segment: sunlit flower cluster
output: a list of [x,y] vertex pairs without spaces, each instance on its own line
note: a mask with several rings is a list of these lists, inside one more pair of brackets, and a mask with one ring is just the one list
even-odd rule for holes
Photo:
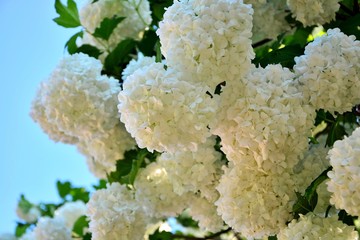
[[318,109],[324,109],[329,111],[342,113],[351,110],[353,106],[360,103],[360,82],[359,78],[360,72],[360,64],[359,60],[360,54],[360,41],[355,40],[355,36],[347,36],[338,29],[329,29],[327,34],[317,38],[306,46],[305,50],[305,54],[299,57],[295,58],[295,63],[294,70],[300,85],[301,90],[304,94],[305,100]]

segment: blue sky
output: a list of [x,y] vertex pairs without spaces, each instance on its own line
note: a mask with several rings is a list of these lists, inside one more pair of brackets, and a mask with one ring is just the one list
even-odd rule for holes
[[88,187],[97,181],[87,169],[84,157],[79,154],[74,146],[52,142],[32,120],[29,116],[30,106],[40,82],[46,79],[64,54],[64,44],[76,30],[72,29],[65,29],[55,24],[52,20],[56,15],[52,0],[0,0],[0,51],[1,55],[0,62],[0,79],[1,83],[0,106],[0,132],[2,136],[0,144],[1,161],[0,174],[0,192],[1,196],[0,213],[1,218],[0,225],[0,232],[14,232],[16,219],[15,208],[20,194],[24,193],[27,198],[34,203],[43,202],[57,202],[58,198],[55,185],[56,180],[71,180],[74,185]]

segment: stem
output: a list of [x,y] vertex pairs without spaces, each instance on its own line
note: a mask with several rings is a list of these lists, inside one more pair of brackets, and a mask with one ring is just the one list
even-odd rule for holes
[[229,228],[224,230],[223,230],[219,232],[215,233],[205,237],[195,237],[189,236],[175,235],[177,234],[173,235],[172,234],[172,239],[179,238],[179,239],[192,240],[209,240],[219,236],[222,234],[226,233],[232,230],[233,229]]
[[273,39],[264,39],[256,43],[252,44],[252,47],[255,48],[265,44],[271,41]]
[[356,14],[360,12],[360,9],[358,0],[354,0],[353,3],[353,12]]

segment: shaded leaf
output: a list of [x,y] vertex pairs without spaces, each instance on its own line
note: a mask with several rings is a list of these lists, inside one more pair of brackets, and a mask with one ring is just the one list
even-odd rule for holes
[[72,0],[68,0],[67,2],[67,6],[63,5],[60,0],[55,0],[55,7],[56,11],[59,15],[59,17],[53,19],[57,24],[67,28],[73,28],[77,27],[81,25],[80,23],[78,11],[76,3]]
[[182,226],[186,227],[199,228],[198,222],[194,220],[187,214],[184,213],[175,218]]
[[161,46],[160,40],[158,40],[155,45],[156,57],[156,62],[160,62],[162,61]]
[[260,66],[265,67],[270,64],[280,64],[284,67],[292,68],[295,63],[294,58],[303,54],[304,50],[303,48],[298,45],[291,45],[283,48],[274,50],[264,55],[261,59],[257,58],[255,58],[253,62],[257,65],[262,65]]
[[85,44],[83,45],[81,45],[78,49],[77,47],[76,53],[83,53],[89,55],[91,57],[98,58],[101,53],[101,51],[95,47],[91,45]]
[[345,127],[342,125],[340,123],[339,116],[336,120],[336,121],[334,124],[330,125],[329,130],[328,136],[326,140],[326,146],[331,147],[332,147],[335,141],[343,139],[343,138],[346,134]]
[[345,210],[340,210],[338,214],[338,220],[341,221],[346,224],[350,226],[354,226],[355,224],[354,225],[354,220],[358,219],[358,217],[352,216],[348,214]]
[[131,39],[126,39],[122,41],[121,41],[113,51],[106,57],[105,61],[104,66],[107,71],[112,72],[113,69],[120,64],[126,62],[126,59],[131,52],[134,51],[134,46],[135,48],[136,44],[135,40]]
[[108,40],[110,37],[113,31],[118,25],[121,22],[126,18],[124,17],[117,17],[116,15],[111,18],[104,18],[101,23],[100,26],[101,27],[96,28],[93,34],[92,34],[94,37],[101,38],[105,40]]
[[76,41],[78,38],[83,36],[83,31],[81,31],[75,34],[66,42],[65,47],[67,50],[69,54],[73,54],[77,52],[78,46],[76,45]]
[[152,56],[156,55],[155,45],[159,39],[159,38],[154,30],[150,29],[150,30],[145,31],[142,40],[137,43],[137,47],[141,53],[142,52],[145,56]]

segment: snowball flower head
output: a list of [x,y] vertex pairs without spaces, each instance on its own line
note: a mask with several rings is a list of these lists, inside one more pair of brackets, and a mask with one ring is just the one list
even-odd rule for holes
[[211,135],[207,127],[214,115],[216,110],[216,102],[207,95],[208,88],[197,85],[190,84],[182,79],[190,76],[185,76],[169,68],[165,71],[163,63],[153,63],[150,65],[139,69],[127,78],[123,85],[123,89],[119,94],[119,103],[118,107],[120,114],[120,119],[124,123],[127,130],[135,139],[140,148],[146,148],[150,151],[155,150],[161,152],[165,151],[172,152],[184,150],[189,150],[196,151],[198,144],[205,142],[207,138]]
[[359,238],[358,234],[352,226],[349,226],[337,220],[338,216],[336,215],[326,218],[322,218],[317,216],[312,213],[308,213],[307,215],[300,215],[300,218],[297,220],[292,220],[287,227],[281,230],[277,236],[279,240],[298,239],[319,239],[336,240],[341,239],[354,240],[358,240]]
[[306,46],[304,55],[295,58],[294,70],[299,82],[300,89],[304,94],[305,99],[317,109],[321,108],[332,112],[336,111],[340,113],[351,110],[353,106],[360,103],[360,81],[359,77],[360,73],[360,41],[355,40],[355,36],[347,36],[338,29],[329,29],[326,35],[317,38]]
[[[126,130],[124,124],[119,121],[112,129],[100,135],[96,133],[94,137],[85,139],[81,139],[77,145],[79,151],[83,154],[89,159],[98,163],[97,165],[89,166],[89,167],[94,174],[95,175],[101,178],[106,178],[106,174],[116,170],[116,164],[117,160],[123,159],[125,151],[132,149],[135,145],[135,141]],[[101,169],[91,169],[97,166]]]
[[[101,62],[82,53],[64,57],[57,67],[53,72],[48,80],[41,85],[41,90],[38,97],[40,100],[36,101],[36,105],[42,105],[32,109],[42,109],[40,114],[33,113],[34,120],[39,122],[46,121],[46,124],[39,124],[42,126],[50,126],[56,128],[58,133],[63,133],[74,138],[86,138],[112,129],[118,122],[118,115],[116,107],[117,103],[117,95],[120,90],[119,82],[115,79],[100,75],[102,67]],[[53,133],[53,131],[44,130],[48,133]],[[53,138],[60,139],[57,135]]]
[[116,239],[129,240],[139,240],[144,239],[144,235],[147,227],[151,220],[146,213],[142,211],[141,206],[134,200],[134,191],[128,190],[126,186],[115,182],[116,183],[108,184],[107,189],[102,189],[97,191],[92,195],[90,200],[87,204],[87,215],[90,219],[89,229],[92,234],[92,239],[97,240],[112,240]]
[[173,184],[174,190],[177,194],[182,195],[183,193],[190,192],[196,193],[200,192],[200,195],[211,201],[218,199],[218,194],[215,189],[216,186],[222,173],[221,166],[222,166],[221,159],[221,154],[215,150],[214,146],[216,142],[214,137],[210,137],[205,144],[201,144],[196,152],[186,151],[181,151],[173,153],[164,153],[159,157],[158,161],[165,169],[168,174],[170,182]]
[[33,231],[34,231],[35,239],[38,240],[72,240],[71,234],[71,230],[68,229],[65,224],[64,220],[60,218],[55,218],[43,217],[41,218],[40,218],[36,226]]
[[287,0],[287,4],[291,11],[293,16],[305,26],[317,25],[317,24],[321,25],[329,22],[335,18],[335,14],[339,9],[340,5],[337,3],[341,0]]
[[72,229],[73,229],[74,224],[78,219],[80,217],[86,214],[86,206],[84,202],[77,200],[79,201],[71,202],[67,202],[62,206],[58,208],[55,212],[55,218],[62,218],[64,221],[67,228]]
[[360,139],[360,128],[357,128],[352,134],[352,135],[342,140],[335,141],[333,148],[329,152],[330,163],[333,168],[328,174],[330,181],[327,182],[328,186],[328,191],[332,193],[330,203],[334,204],[337,209],[344,209],[350,214],[356,216],[360,215]]
[[[79,14],[81,24],[86,30],[83,37],[83,44],[89,44],[94,46],[103,51],[112,51],[123,39],[130,38],[137,40],[141,39],[144,31],[152,21],[150,7],[148,0],[130,0],[126,1],[112,0],[103,0],[94,2],[93,0],[89,0],[81,9]],[[99,28],[102,22],[106,18],[113,18],[114,16],[119,17],[124,17],[124,20],[117,25],[110,36],[107,42],[106,40],[100,38],[96,38],[92,36],[96,29]]]
[[131,60],[124,70],[122,72],[122,80],[125,81],[127,77],[131,75],[138,69],[149,66],[150,65],[155,62],[155,57],[149,57],[145,56],[140,52],[139,51],[137,58],[138,59],[135,59]]
[[144,169],[140,169],[134,184],[136,190],[135,195],[137,201],[139,205],[143,207],[145,212],[149,215],[157,218],[175,216],[181,213],[185,208],[188,200],[191,195],[184,194],[180,196],[175,193],[172,185],[168,178],[167,172],[159,163],[153,162]]
[[175,3],[165,12],[163,21],[159,23],[159,29],[156,31],[160,38],[162,53],[165,57],[168,65],[180,71],[192,73],[195,77],[187,80],[189,81],[206,83],[213,90],[220,83],[226,80],[229,81],[246,70],[249,66],[254,55],[251,43],[252,15],[253,11],[250,5],[244,4],[242,0],[182,0],[173,2]]

